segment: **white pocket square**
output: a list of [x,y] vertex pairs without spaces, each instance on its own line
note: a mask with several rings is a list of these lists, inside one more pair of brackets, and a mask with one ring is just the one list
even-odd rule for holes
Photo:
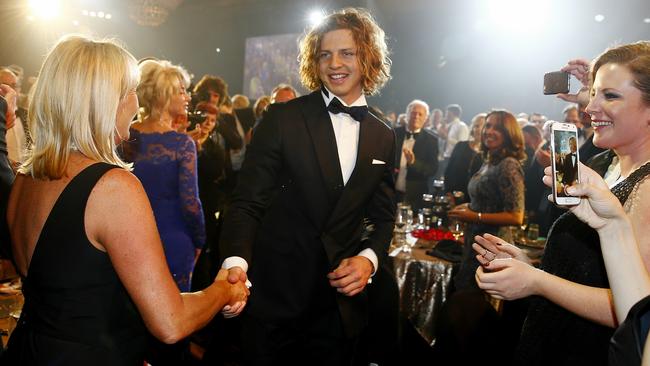
[[373,159],[372,162],[373,165],[384,165],[387,164],[383,161],[375,159]]

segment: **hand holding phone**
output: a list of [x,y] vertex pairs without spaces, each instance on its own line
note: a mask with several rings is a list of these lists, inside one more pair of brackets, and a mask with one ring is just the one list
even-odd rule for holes
[[564,94],[569,93],[570,87],[570,75],[568,72],[560,71],[553,72],[545,73],[544,78],[543,92],[545,95],[556,94]]
[[571,196],[566,193],[566,188],[574,184],[579,182],[579,165],[577,128],[574,124],[568,123],[556,123],[551,126],[551,159],[553,182],[552,188],[554,201],[558,205],[576,205],[580,203],[580,198]]

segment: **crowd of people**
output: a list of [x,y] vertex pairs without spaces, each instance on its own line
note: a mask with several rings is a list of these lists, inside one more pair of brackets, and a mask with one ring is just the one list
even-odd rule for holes
[[[459,103],[432,110],[427,102],[415,98],[400,115],[368,106],[366,97],[377,93],[391,78],[386,36],[367,10],[348,8],[332,13],[306,33],[299,46],[300,79],[310,93],[301,97],[291,85],[282,84],[253,103],[240,93],[231,97],[223,78],[207,74],[194,84],[187,70],[171,62],[150,57],[138,61],[116,41],[64,36],[47,56],[27,98],[21,97],[22,69],[14,65],[0,69],[0,215],[0,256],[11,259],[23,280],[25,303],[20,320],[0,360],[9,364],[165,364],[225,363],[232,354],[244,365],[296,364],[399,364],[396,284],[386,263],[393,230],[396,201],[424,208],[423,195],[434,193],[433,179],[442,179],[453,206],[447,217],[465,225],[463,257],[453,281],[450,302],[471,313],[492,299],[508,301],[501,314],[515,313],[508,324],[512,343],[502,348],[500,364],[641,364],[649,326],[650,264],[650,217],[643,203],[650,166],[650,42],[639,42],[608,49],[592,61],[572,60],[562,69],[583,83],[580,93],[559,95],[567,104],[562,122],[575,125],[578,132],[561,164],[580,165],[578,180],[565,174],[561,194],[583,198],[577,206],[559,208],[548,201],[552,184],[549,119],[538,113],[516,113],[496,108],[476,115],[467,126]],[[469,345],[475,325],[451,316],[437,347],[450,347],[458,360],[479,361],[487,356],[474,349],[500,347],[496,338]],[[536,224],[547,239],[543,259],[537,267],[514,242],[521,224]],[[201,344],[203,353],[191,353],[190,340]]]

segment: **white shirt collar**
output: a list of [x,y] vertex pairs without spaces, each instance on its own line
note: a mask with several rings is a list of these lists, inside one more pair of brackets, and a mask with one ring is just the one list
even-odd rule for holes
[[[325,105],[328,106],[332,99],[336,96],[339,100],[344,106],[366,106],[367,104],[366,99],[364,94],[362,93],[359,98],[349,105],[341,98],[335,95],[324,86],[323,85],[321,92],[323,98],[325,102]],[[323,91],[326,90],[329,95],[329,96]]]

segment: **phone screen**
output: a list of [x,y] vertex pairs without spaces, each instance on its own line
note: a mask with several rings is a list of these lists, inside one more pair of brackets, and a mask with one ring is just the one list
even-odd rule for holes
[[561,126],[553,126],[553,142],[552,153],[554,181],[553,188],[553,192],[556,203],[562,205],[570,205],[579,203],[579,198],[570,196],[566,194],[566,188],[578,182],[579,177],[578,170],[579,161],[577,131],[574,126],[565,124],[560,124]]

